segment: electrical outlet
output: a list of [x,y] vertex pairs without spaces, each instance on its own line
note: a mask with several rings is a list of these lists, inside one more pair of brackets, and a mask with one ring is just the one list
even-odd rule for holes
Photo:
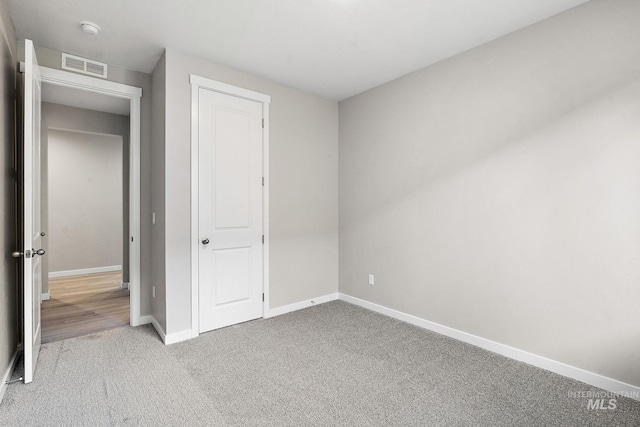
[[152,296],[154,299],[156,295],[155,286],[152,286]]
[[374,275],[370,274],[369,273],[368,280],[369,285],[374,285]]

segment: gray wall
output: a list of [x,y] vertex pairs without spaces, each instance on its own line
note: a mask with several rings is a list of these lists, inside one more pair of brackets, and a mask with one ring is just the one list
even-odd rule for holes
[[2,242],[2,254],[0,258],[0,380],[8,370],[11,359],[16,351],[20,339],[19,335],[17,281],[17,260],[11,257],[11,252],[18,249],[16,218],[17,204],[16,200],[15,123],[16,117],[15,104],[17,60],[17,40],[4,0],[0,5],[0,134],[2,140],[2,147],[0,151],[1,181],[0,188],[0,216],[2,223],[0,230],[0,242]]
[[123,136],[110,136],[48,129],[48,214],[49,272],[56,272],[123,265]]
[[190,258],[190,128],[191,122],[189,73],[194,74],[271,95],[270,116],[270,306],[273,308],[336,292],[338,288],[338,108],[337,103],[250,75],[182,54],[171,49],[165,52],[166,64],[166,121],[164,202],[165,254],[167,334],[191,329]]
[[[150,283],[151,273],[150,262],[151,240],[151,138],[151,75],[129,70],[109,64],[109,75],[108,80],[142,88],[141,108],[140,151],[140,158],[141,180],[140,184],[141,198],[141,281],[140,285],[141,301],[141,316],[151,314],[151,287]],[[40,65],[56,69],[61,69],[61,52],[36,46],[36,53]],[[20,42],[19,47],[20,57],[24,57],[24,44]]]
[[[340,292],[640,387],[640,229],[638,221],[640,214],[640,77],[640,2],[631,0],[594,1],[497,40],[344,101],[340,103]],[[367,274],[375,274],[376,286],[367,285]]]
[[165,284],[165,199],[164,195],[165,181],[165,99],[166,77],[166,64],[165,55],[163,54],[152,74],[152,135],[151,172],[153,178],[151,182],[152,204],[152,212],[156,212],[156,222],[152,225],[151,242],[151,283],[156,287],[156,298],[152,298],[151,303],[152,315],[166,332],[166,307]]
[[[48,136],[49,128],[65,129],[119,135],[123,136],[122,164],[124,165],[123,172],[123,227],[122,231],[123,275],[123,281],[127,282],[129,275],[128,257],[129,249],[128,239],[129,231],[128,226],[129,220],[128,216],[129,202],[129,118],[124,116],[49,103],[42,103],[41,143],[42,175],[43,179],[42,186],[42,213],[43,229],[49,232],[49,216],[48,201],[49,195],[47,178],[49,165],[48,156]],[[45,256],[43,260],[43,272],[56,271],[50,268],[49,264],[50,258]],[[43,293],[48,292],[48,279],[46,273],[43,278]],[[42,245],[45,250],[49,249],[49,238],[45,238]]]

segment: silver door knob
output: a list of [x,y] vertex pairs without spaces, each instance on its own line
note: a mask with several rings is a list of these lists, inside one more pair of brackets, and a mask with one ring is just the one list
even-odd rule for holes
[[23,256],[23,252],[19,251],[16,251],[12,252],[12,257],[17,258],[19,258]]
[[42,237],[46,236],[46,233],[45,232],[41,232],[40,234]]
[[33,253],[34,256],[37,255],[41,256],[45,254],[45,250],[43,249],[37,249],[39,250],[34,250]]
[[206,245],[210,243],[209,239],[207,238],[206,238],[202,240],[202,244]]

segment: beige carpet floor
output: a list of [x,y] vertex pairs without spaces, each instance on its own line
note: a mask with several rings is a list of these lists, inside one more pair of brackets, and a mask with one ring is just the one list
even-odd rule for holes
[[259,320],[203,334],[197,339],[168,346],[163,345],[151,326],[122,328],[43,345],[34,382],[28,385],[10,384],[0,409],[0,425],[93,426],[121,425],[324,426],[640,426],[640,402],[620,397],[614,410],[588,409],[588,399],[568,396],[571,392],[599,390],[585,384],[486,351],[343,302],[336,301],[267,320]]

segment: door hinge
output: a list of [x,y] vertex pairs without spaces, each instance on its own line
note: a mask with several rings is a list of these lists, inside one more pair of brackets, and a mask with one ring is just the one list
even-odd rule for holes
[[262,294],[262,299],[263,303],[265,299],[265,295],[263,292]]
[[264,244],[264,235],[262,235],[262,244]]
[[263,176],[262,178],[262,186],[264,186],[265,182],[265,180]]
[[264,130],[264,119],[262,119],[262,127]]

